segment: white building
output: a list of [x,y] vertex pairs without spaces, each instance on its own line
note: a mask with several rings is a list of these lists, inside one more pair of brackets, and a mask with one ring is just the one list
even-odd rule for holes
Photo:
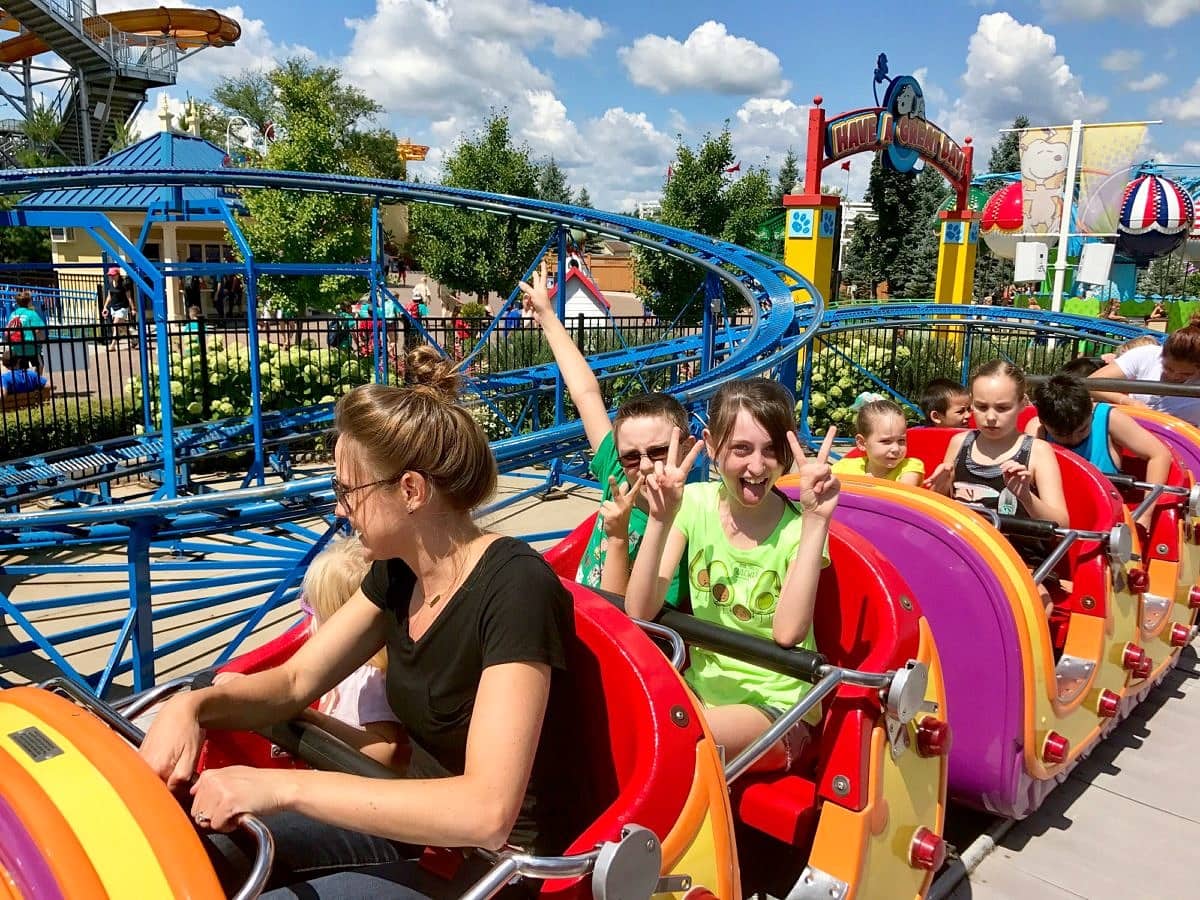
[[[582,315],[586,318],[603,318],[609,316],[610,303],[588,275],[580,267],[569,265],[565,274],[566,295],[564,321],[568,324]],[[550,292],[551,300],[556,297],[558,286],[556,285]]]

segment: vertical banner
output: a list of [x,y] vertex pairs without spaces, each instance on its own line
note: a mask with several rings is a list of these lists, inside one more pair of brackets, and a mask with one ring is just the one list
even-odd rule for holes
[[1146,124],[1129,124],[1099,127],[1084,126],[1080,160],[1079,191],[1077,203],[1077,230],[1084,234],[1114,234],[1117,229],[1123,192],[1131,177],[1130,167],[1134,164],[1146,134]]
[[1054,128],[1034,128],[1022,132],[1020,138],[1023,211],[1023,232],[1027,238],[1036,235],[1059,235],[1063,211],[1063,195],[1068,175],[1068,159],[1072,128],[1068,126]]

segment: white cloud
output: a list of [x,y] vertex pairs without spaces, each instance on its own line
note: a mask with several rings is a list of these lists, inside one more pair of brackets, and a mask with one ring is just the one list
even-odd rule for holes
[[1154,109],[1157,114],[1168,120],[1168,124],[1193,123],[1200,122],[1200,79],[1197,79],[1188,92],[1178,97],[1162,99],[1156,103]]
[[436,0],[435,5],[445,9],[453,16],[456,33],[504,40],[529,49],[548,41],[554,53],[560,56],[585,56],[605,31],[603,22],[570,9],[524,0]]
[[1179,153],[1179,157],[1186,160],[1193,160],[1200,159],[1200,140],[1193,140],[1184,143],[1181,147]]
[[1138,67],[1141,63],[1143,56],[1142,51],[1127,49],[1117,49],[1106,55],[1101,61],[1101,66],[1106,70],[1116,72],[1130,71]]
[[1043,9],[1058,20],[1067,21],[1082,19],[1095,19],[1113,16],[1137,16],[1153,27],[1170,27],[1191,16],[1200,13],[1200,0],[1041,0]]
[[1168,80],[1167,76],[1163,73],[1159,72],[1153,72],[1143,78],[1132,81],[1127,84],[1128,90],[1136,92],[1148,92],[1157,90],[1167,84]]
[[673,37],[650,34],[639,37],[631,46],[619,48],[618,54],[633,83],[663,93],[691,90],[709,91],[714,93],[774,96],[786,94],[791,84],[783,79],[781,62],[774,53],[748,39],[729,34],[725,24],[710,20],[696,27],[682,43]]
[[942,125],[957,141],[968,135],[975,138],[980,171],[986,164],[988,149],[997,138],[999,129],[1010,126],[1016,116],[1026,114],[1034,125],[1069,124],[1074,118],[1091,119],[1107,109],[1107,100],[1084,93],[1082,82],[1058,52],[1055,37],[1037,26],[1019,22],[1006,12],[982,15],[968,46],[966,71],[960,80],[964,89],[947,113]]

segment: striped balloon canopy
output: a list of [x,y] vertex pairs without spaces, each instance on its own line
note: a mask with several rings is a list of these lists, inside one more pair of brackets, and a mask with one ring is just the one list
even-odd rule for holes
[[1133,258],[1137,264],[1145,264],[1152,260],[1169,254],[1185,242],[1195,220],[1194,204],[1188,193],[1172,180],[1148,173],[1135,179],[1126,187],[1122,201],[1118,229],[1117,251]]

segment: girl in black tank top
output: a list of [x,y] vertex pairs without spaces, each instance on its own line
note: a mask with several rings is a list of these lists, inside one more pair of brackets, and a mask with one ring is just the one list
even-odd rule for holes
[[[1031,518],[1028,512],[1011,491],[1005,496],[1007,490],[1002,461],[990,463],[979,462],[972,455],[978,435],[978,431],[970,431],[966,436],[956,457],[954,465],[952,497],[957,500],[977,504],[993,510],[1023,518]],[[1008,458],[1028,469],[1034,440],[1033,436],[1025,435],[1021,441],[1017,453]],[[1007,501],[1002,510],[1000,501],[1002,497]]]
[[977,428],[952,438],[943,461],[925,483],[934,490],[964,502],[976,503],[1007,515],[1052,521],[1061,526],[1068,525],[1068,513],[1055,451],[1046,442],[1021,433],[1016,423],[1025,398],[1024,374],[1011,364],[998,360],[982,366],[973,373],[971,380],[971,407]]

